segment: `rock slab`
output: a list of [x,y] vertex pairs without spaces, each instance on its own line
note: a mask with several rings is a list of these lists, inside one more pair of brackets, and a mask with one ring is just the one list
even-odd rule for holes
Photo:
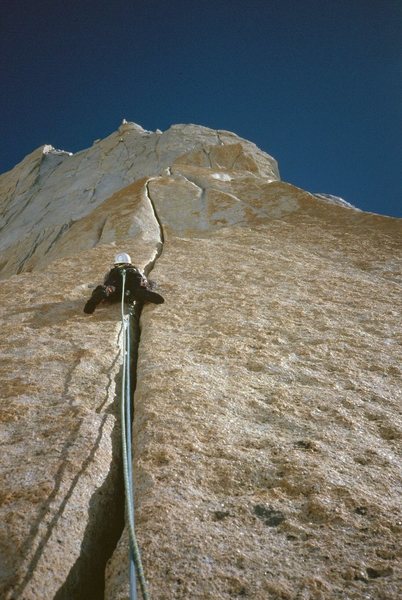
[[164,132],[147,132],[134,123],[123,123],[118,131],[75,156],[45,146],[0,178],[0,196],[4,219],[1,234],[2,397],[1,402],[0,586],[2,597],[10,599],[128,600],[127,532],[123,529],[123,504],[118,415],[120,364],[119,307],[100,307],[91,318],[82,313],[83,304],[119,249],[129,252],[139,266],[151,271],[167,301],[163,306],[145,306],[141,316],[133,426],[137,532],[153,600],[251,597],[258,600],[400,598],[401,565],[398,547],[402,525],[400,506],[401,382],[401,220],[364,213],[328,196],[313,195],[280,180],[275,159],[234,134],[192,125],[177,125]]

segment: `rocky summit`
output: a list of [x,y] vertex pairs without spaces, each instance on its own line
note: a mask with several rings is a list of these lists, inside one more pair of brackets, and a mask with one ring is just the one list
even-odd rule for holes
[[156,280],[164,305],[145,304],[134,325],[132,374],[135,379],[133,433],[136,528],[150,599],[359,600],[398,600],[401,596],[401,398],[402,220],[366,213],[324,193],[315,195],[281,181],[275,159],[233,133],[192,125],[175,125],[166,131],[151,132],[125,121],[115,133],[76,154],[41,146],[0,179],[1,372],[0,597],[6,600],[124,600],[129,598],[128,533],[125,527],[119,408],[122,372],[120,306],[101,304],[92,316],[83,313],[84,304],[112,264],[116,251],[129,252],[135,264]]

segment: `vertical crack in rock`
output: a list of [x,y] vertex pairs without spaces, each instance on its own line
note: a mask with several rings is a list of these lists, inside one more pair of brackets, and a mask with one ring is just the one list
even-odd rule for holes
[[115,358],[112,364],[112,369],[108,374],[108,383],[106,389],[105,395],[103,400],[96,410],[97,413],[101,413],[103,409],[107,403],[110,396],[110,391],[114,382],[115,382],[111,373],[112,373],[114,369],[116,364],[120,357],[121,356],[117,353]]
[[[123,515],[120,504],[115,502],[115,497],[122,495],[122,480],[121,467],[118,457],[120,450],[119,444],[120,436],[116,424],[112,433],[112,467],[102,484],[91,497],[88,509],[88,519],[86,528],[81,540],[81,552],[63,584],[55,594],[54,600],[98,600],[103,597],[104,581],[104,566],[118,538],[118,533],[122,526]],[[50,539],[54,534],[64,516],[65,511],[73,496],[76,487],[89,468],[102,444],[109,415],[105,413],[101,420],[98,434],[92,449],[84,459],[80,469],[72,480],[69,488],[58,508],[46,527],[46,532],[26,569],[26,575],[19,585],[13,588],[11,595],[5,595],[9,600],[31,598],[36,585],[31,581],[32,574],[36,574],[39,563]],[[55,497],[61,484],[61,472],[58,478],[58,484],[47,504]],[[56,540],[59,544],[63,544],[62,536]],[[71,447],[71,438],[65,447]],[[73,432],[73,437],[77,436],[78,430]],[[114,408],[114,412],[118,412],[118,408]],[[40,527],[38,522],[35,527]],[[101,522],[103,527],[98,527]]]
[[235,170],[236,164],[239,159],[242,155],[243,151],[243,149],[240,145],[240,147],[237,154],[234,158],[232,164],[230,168],[231,171]]
[[225,144],[222,140],[220,136],[220,132],[218,130],[217,133],[217,137],[220,145],[224,145]]
[[[98,588],[98,595],[80,595],[76,600],[98,600],[104,597],[104,589],[106,564],[112,557],[117,547],[117,543],[123,534],[125,526],[125,498],[121,452],[121,444],[119,441],[119,484],[116,490],[116,505],[120,506],[119,514],[120,516],[119,523],[116,527],[113,536],[114,545],[108,545],[108,556],[102,560],[101,566],[102,570],[102,588]],[[130,380],[131,384],[130,395],[131,412],[132,418],[131,428],[133,429],[134,421],[136,417],[134,400],[137,382],[137,369],[141,331],[140,320],[143,306],[142,303],[135,303],[133,313],[132,312],[130,338],[131,342],[130,353]],[[155,219],[158,223],[160,232],[159,239],[154,256],[144,267],[144,271],[147,276],[152,270],[157,260],[162,254],[165,237],[162,224],[160,220],[150,193],[148,180],[145,186],[145,194],[150,203]],[[67,600],[68,596],[56,596],[54,600]],[[121,397],[121,391],[119,386],[118,398],[120,403]],[[121,434],[120,423],[118,428],[120,436]],[[117,382],[120,387],[121,381]]]
[[[194,178],[192,180],[187,174],[187,176],[182,173],[178,175],[192,185],[198,188],[201,192],[199,199],[200,207],[199,219],[198,223],[200,228],[205,230],[208,229],[208,224],[209,226],[207,215],[207,189],[197,183]],[[212,186],[210,189],[214,189]],[[208,154],[209,160],[210,158]]]
[[[83,460],[80,470],[73,479],[70,486],[57,511],[47,526],[46,534],[33,556],[25,577],[14,593],[13,598],[22,598],[30,585],[31,574],[37,569],[44,550],[64,514],[68,504],[78,483],[88,470],[102,444],[105,434],[105,425],[111,414],[115,417],[115,422],[111,435],[111,453],[109,469],[101,485],[94,490],[88,505],[88,517],[85,530],[80,539],[80,552],[64,581],[54,596],[54,600],[101,600],[105,593],[105,572],[107,563],[114,553],[125,526],[125,499],[121,450],[121,432],[120,413],[122,367],[114,380],[110,376],[106,392],[107,397],[114,382],[115,388],[115,399],[109,410],[103,412],[105,402],[95,410],[101,419],[98,435],[94,445],[89,454]],[[130,400],[132,407],[131,413],[135,420],[134,405],[134,397],[136,386],[138,352],[141,332],[140,323],[142,303],[135,304],[131,324],[131,381]],[[163,228],[150,195],[147,184],[145,191],[160,232],[154,255],[145,266],[144,270],[147,276],[162,253],[164,240]],[[117,353],[116,359],[111,367],[111,374],[114,370],[116,362],[122,357]]]
[[108,220],[108,217],[107,217],[103,219],[100,225],[98,233],[98,239],[94,245],[96,245],[95,246],[101,242],[102,236],[104,232],[106,224]]
[[[105,574],[107,562],[112,558],[125,527],[125,510],[126,506],[123,473],[121,437],[121,425],[119,413],[121,398],[122,368],[119,375],[116,379],[116,405],[115,412],[117,421],[113,436],[113,460],[111,470],[115,472],[109,485],[114,486],[107,490],[114,503],[115,517],[110,523],[110,514],[98,514],[96,520],[99,531],[98,535],[102,540],[91,542],[97,547],[96,556],[96,579],[88,572],[80,572],[80,586],[77,590],[75,595],[71,595],[71,590],[67,587],[68,581],[56,596],[54,600],[98,600],[104,599],[105,591]],[[129,402],[131,406],[132,426],[134,418],[134,395],[136,386],[138,354],[140,339],[140,319],[143,305],[136,303],[131,317],[130,346],[130,381],[131,385]],[[105,544],[102,553],[98,552],[103,540]],[[120,336],[124,333],[120,331]]]
[[64,223],[60,228],[56,234],[53,240],[51,240],[49,245],[45,251],[43,255],[47,255],[51,249],[55,246],[60,239],[71,227],[74,221],[70,219],[69,223]]
[[[103,483],[92,496],[88,509],[89,515],[88,523],[81,544],[81,552],[62,586],[54,596],[54,600],[100,600],[104,594],[104,572],[106,563],[112,553],[120,535],[124,520],[124,516],[122,504],[119,500],[123,495],[120,438],[120,428],[117,421],[112,434],[112,454],[111,467],[108,474]],[[114,411],[118,413],[118,397]]]
[[[104,598],[105,586],[105,571],[108,560],[112,557],[125,526],[125,496],[123,478],[120,413],[122,368],[115,380],[115,399],[113,410],[116,419],[116,423],[112,435],[112,458],[109,472],[103,484],[92,497],[89,509],[90,517],[81,545],[82,551],[63,585],[55,595],[54,600],[100,600]],[[140,319],[142,308],[142,304],[136,304],[131,319],[131,339],[130,355],[131,387],[130,392],[131,414],[133,415],[133,400],[136,384],[138,352],[140,340]],[[120,353],[116,356],[116,362],[120,357]],[[108,390],[113,382],[109,381]]]
[[165,239],[163,227],[156,210],[154,201],[152,199],[149,187],[149,183],[153,180],[149,178],[145,185],[146,196],[150,203],[155,219],[158,223],[160,234],[160,240],[157,245],[157,249],[154,257],[146,266],[144,270],[147,276],[153,268],[157,259],[161,256],[163,249]]
[[209,167],[212,169],[213,168],[211,159],[210,152],[204,147],[203,146],[202,150],[205,155],[207,158],[209,163]]
[[26,263],[35,253],[40,244],[43,240],[44,236],[44,232],[43,230],[38,233],[29,251],[26,255],[20,262],[17,270],[17,274],[20,274],[24,269],[24,267]]

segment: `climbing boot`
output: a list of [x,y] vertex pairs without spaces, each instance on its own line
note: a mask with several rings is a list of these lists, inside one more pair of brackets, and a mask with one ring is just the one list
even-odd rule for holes
[[97,303],[94,298],[90,298],[86,303],[83,310],[84,310],[84,313],[89,314],[93,314],[97,305]]

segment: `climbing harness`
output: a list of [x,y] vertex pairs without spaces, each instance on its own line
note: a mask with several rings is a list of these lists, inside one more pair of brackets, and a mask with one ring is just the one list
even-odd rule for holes
[[134,521],[134,492],[132,463],[131,414],[131,392],[130,369],[130,311],[126,315],[124,307],[126,275],[126,270],[122,268],[122,291],[121,306],[122,340],[123,367],[121,397],[121,414],[122,448],[124,481],[126,505],[126,515],[129,537],[129,567],[130,589],[130,600],[137,600],[137,578],[138,578],[143,600],[150,600],[148,593],[139,549],[135,534]]

